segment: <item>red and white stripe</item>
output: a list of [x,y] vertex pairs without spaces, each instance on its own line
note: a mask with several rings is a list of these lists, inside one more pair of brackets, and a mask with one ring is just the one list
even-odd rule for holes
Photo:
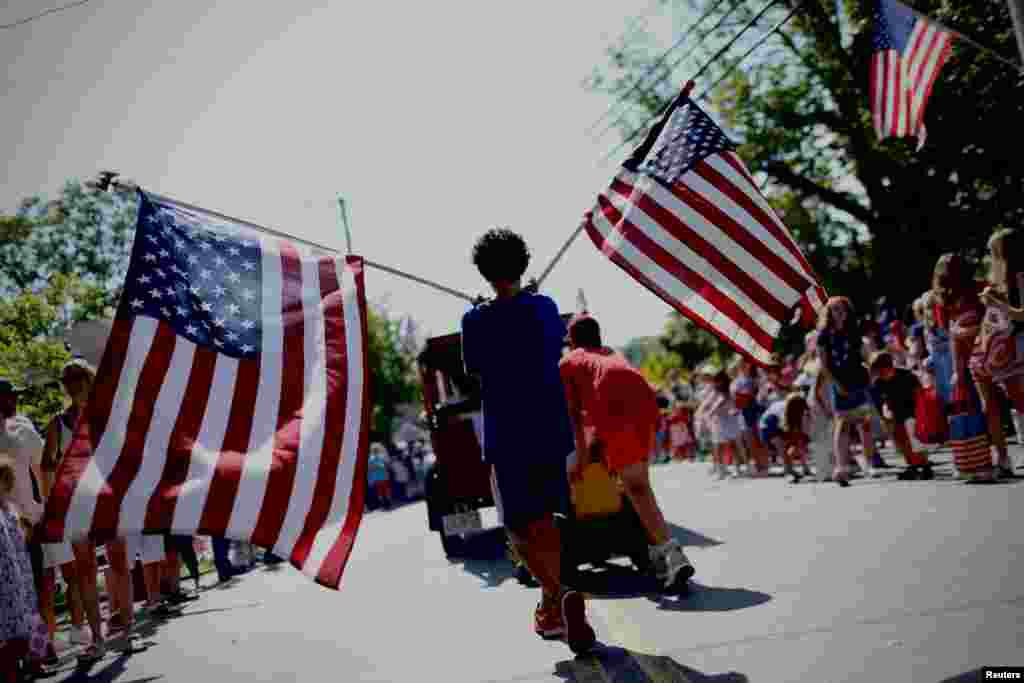
[[872,58],[870,74],[871,104],[874,125],[879,138],[916,136],[923,141],[925,133],[924,118],[925,106],[939,72],[950,55],[953,35],[928,22],[917,19],[908,42],[905,55],[891,49],[876,52]]
[[47,516],[46,537],[56,539],[106,538],[139,532],[223,536],[270,548],[319,583],[336,589],[363,512],[368,419],[365,300],[361,259],[301,256],[292,245],[270,238],[262,238],[262,351],[255,360],[238,360],[178,337],[168,325],[148,317],[118,317],[108,343],[90,404],[63,463]]
[[792,320],[794,307],[804,302],[817,311],[824,303],[824,290],[790,234],[755,185],[741,160],[730,151],[701,159],[671,188],[648,176],[622,169],[585,219],[585,229],[599,249],[641,283],[687,317],[722,338],[739,351],[763,363],[770,360],[773,342],[783,322]]

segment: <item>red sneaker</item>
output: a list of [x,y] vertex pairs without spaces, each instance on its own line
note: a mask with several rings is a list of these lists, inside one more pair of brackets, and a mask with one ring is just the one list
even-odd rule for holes
[[566,639],[567,643],[574,654],[582,654],[591,650],[596,643],[596,634],[587,620],[584,597],[578,591],[567,591],[562,599],[562,612],[564,619]]
[[547,639],[558,639],[565,635],[566,630],[561,607],[557,602],[552,606],[545,608],[543,602],[539,603],[535,611],[534,628],[535,632],[542,638]]

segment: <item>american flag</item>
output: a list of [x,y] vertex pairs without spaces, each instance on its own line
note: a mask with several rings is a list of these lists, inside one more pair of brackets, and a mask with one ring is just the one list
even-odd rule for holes
[[871,108],[875,128],[879,138],[916,136],[921,146],[925,138],[924,111],[934,83],[951,50],[953,35],[933,23],[919,17],[908,7],[895,0],[877,0],[872,38],[874,51],[870,71],[870,86]]
[[368,425],[366,313],[362,260],[304,254],[294,245],[186,206],[159,201],[140,192],[138,227],[125,285],[90,400],[60,467],[57,483],[46,510],[45,535],[49,540],[90,538],[99,541],[137,532],[222,536],[270,548],[319,584],[337,589],[363,513]]
[[599,250],[664,301],[753,360],[764,364],[771,360],[773,342],[783,323],[791,321],[798,308],[806,320],[824,303],[825,292],[786,227],[765,200],[725,134],[684,92],[677,98],[614,178],[609,189],[599,195],[596,206],[584,216],[584,227]]

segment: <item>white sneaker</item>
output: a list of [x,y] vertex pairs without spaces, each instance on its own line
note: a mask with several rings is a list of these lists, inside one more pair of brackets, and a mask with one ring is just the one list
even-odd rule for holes
[[677,540],[671,539],[663,545],[649,547],[649,553],[655,575],[664,588],[670,588],[681,575],[684,581],[689,579],[694,573],[694,569]]

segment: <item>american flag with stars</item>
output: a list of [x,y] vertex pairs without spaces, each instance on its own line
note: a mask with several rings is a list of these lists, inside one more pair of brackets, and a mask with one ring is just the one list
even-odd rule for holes
[[876,0],[872,32],[873,53],[870,70],[870,102],[874,125],[879,138],[917,136],[919,149],[924,143],[926,134],[924,119],[925,108],[936,79],[952,50],[953,34],[917,15],[910,8],[895,0]]
[[222,536],[272,549],[318,583],[337,589],[363,513],[369,406],[367,393],[366,314],[362,259],[303,253],[291,242],[255,232],[211,213],[141,194],[134,247],[118,310],[89,402],[62,461],[46,513],[44,535],[51,540],[106,539],[136,533]]
[[764,198],[726,135],[684,91],[661,117],[584,218],[585,229],[599,250],[666,303],[752,360],[764,364],[771,360],[773,343],[783,324],[800,315],[808,322],[824,303],[825,291],[791,235]]

